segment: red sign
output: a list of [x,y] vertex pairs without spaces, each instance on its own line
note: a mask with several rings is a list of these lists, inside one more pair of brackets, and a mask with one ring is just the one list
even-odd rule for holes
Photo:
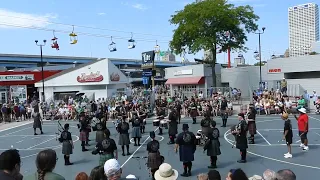
[[110,76],[110,81],[120,81],[120,75],[116,73],[112,73]]
[[77,81],[81,83],[88,82],[99,82],[103,81],[103,76],[99,74],[101,73],[98,70],[96,73],[90,72],[92,73],[88,74],[83,73],[79,76],[77,77]]
[[269,69],[269,73],[280,73],[281,71],[281,69]]

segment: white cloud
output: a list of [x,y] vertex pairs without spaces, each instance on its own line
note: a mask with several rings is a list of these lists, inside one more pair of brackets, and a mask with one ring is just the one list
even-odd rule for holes
[[107,14],[102,12],[97,14],[101,16],[102,16]]
[[16,12],[4,9],[0,9],[0,28],[14,28],[14,26],[29,27],[40,27],[42,28],[47,26],[50,25],[50,21],[57,18],[57,15],[53,14],[49,14],[41,15],[32,14]]
[[142,4],[133,4],[132,7],[136,9],[143,10],[149,9],[144,5]]
[[122,5],[127,6],[140,10],[147,10],[148,8],[148,7],[142,4],[136,3],[138,4],[131,4],[127,2],[121,2]]

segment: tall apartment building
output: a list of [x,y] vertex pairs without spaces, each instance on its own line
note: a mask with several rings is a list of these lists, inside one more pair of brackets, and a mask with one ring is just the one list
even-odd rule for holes
[[289,53],[291,57],[307,55],[312,51],[312,46],[314,42],[319,41],[319,9],[317,4],[311,3],[304,4],[295,6],[288,9],[289,26]]

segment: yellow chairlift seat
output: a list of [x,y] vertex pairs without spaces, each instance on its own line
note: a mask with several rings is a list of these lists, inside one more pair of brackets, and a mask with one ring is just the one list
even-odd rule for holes
[[70,40],[70,44],[77,44],[78,41],[77,36],[78,38],[77,34],[76,34],[73,32],[69,34]]

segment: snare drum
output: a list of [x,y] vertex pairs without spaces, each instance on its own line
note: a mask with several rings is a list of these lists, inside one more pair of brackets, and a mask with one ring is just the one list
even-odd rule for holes
[[198,136],[197,134],[196,139],[196,145],[200,145],[201,143],[200,144],[201,140],[201,136]]
[[163,128],[168,129],[168,124],[166,120],[162,120],[160,121],[161,127],[165,127]]
[[153,126],[158,126],[156,127],[160,126],[160,120],[154,120],[153,122]]

